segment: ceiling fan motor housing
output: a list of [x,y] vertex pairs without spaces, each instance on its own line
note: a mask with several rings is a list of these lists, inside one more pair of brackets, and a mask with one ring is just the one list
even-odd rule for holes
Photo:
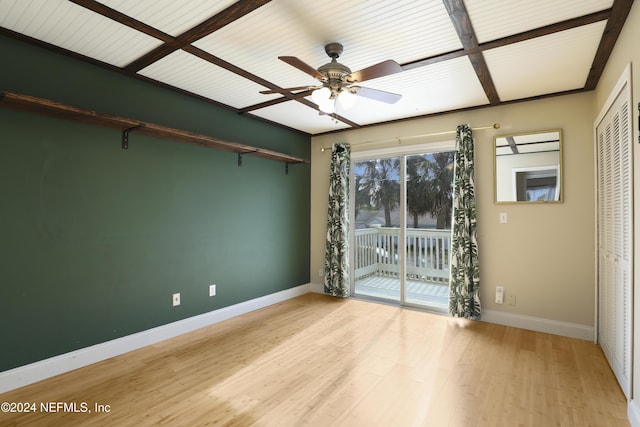
[[318,71],[325,76],[326,76],[327,80],[326,84],[330,89],[339,90],[344,82],[346,77],[351,74],[351,69],[341,63],[337,62],[337,58],[343,53],[343,46],[339,43],[330,43],[325,46],[325,51],[330,58],[331,56],[332,61],[319,67]]
[[334,79],[338,79],[342,81],[345,77],[351,74],[350,68],[342,64],[337,62],[335,58],[331,62],[323,65],[318,68],[318,71],[327,77],[329,80]]

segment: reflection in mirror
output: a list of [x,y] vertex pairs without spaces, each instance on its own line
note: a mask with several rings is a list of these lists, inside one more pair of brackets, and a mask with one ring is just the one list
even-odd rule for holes
[[494,156],[495,199],[496,203],[545,203],[562,202],[561,190],[562,186],[562,143],[561,130],[539,132],[495,137]]

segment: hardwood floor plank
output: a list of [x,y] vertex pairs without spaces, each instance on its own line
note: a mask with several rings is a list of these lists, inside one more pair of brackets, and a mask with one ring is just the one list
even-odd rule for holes
[[[505,426],[628,426],[625,399],[599,347],[589,342],[485,323],[459,320],[430,313],[353,299],[343,300],[315,294],[308,294],[1,395],[0,402],[86,402],[93,413],[54,412],[0,413],[0,425],[31,426],[49,425],[90,426],[221,425],[236,426]],[[94,404],[109,405],[109,412],[95,412]]]

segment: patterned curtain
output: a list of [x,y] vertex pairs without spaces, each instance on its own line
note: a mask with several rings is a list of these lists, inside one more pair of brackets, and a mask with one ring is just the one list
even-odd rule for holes
[[474,144],[471,131],[468,125],[459,125],[456,131],[456,147],[454,177],[454,205],[451,256],[451,266],[449,312],[455,317],[477,320],[481,318],[481,306],[479,296],[479,270],[477,236],[476,208],[474,182]]
[[340,297],[350,297],[348,244],[349,220],[348,210],[349,204],[349,177],[351,153],[349,144],[337,143],[332,146],[330,177],[327,226],[327,235],[325,253],[324,282],[324,293]]

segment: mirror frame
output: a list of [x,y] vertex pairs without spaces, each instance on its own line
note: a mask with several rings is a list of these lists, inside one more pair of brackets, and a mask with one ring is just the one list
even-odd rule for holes
[[[500,135],[496,135],[494,138],[493,150],[494,170],[493,176],[494,204],[535,204],[554,204],[563,203],[564,196],[563,173],[563,138],[562,129],[549,129],[549,130],[526,132],[516,134]],[[559,195],[558,200],[548,201],[526,201],[504,200],[498,200],[498,196],[497,155],[497,141],[502,138],[549,133],[552,132],[557,132],[559,141],[558,166],[558,177],[559,181],[558,186]]]

